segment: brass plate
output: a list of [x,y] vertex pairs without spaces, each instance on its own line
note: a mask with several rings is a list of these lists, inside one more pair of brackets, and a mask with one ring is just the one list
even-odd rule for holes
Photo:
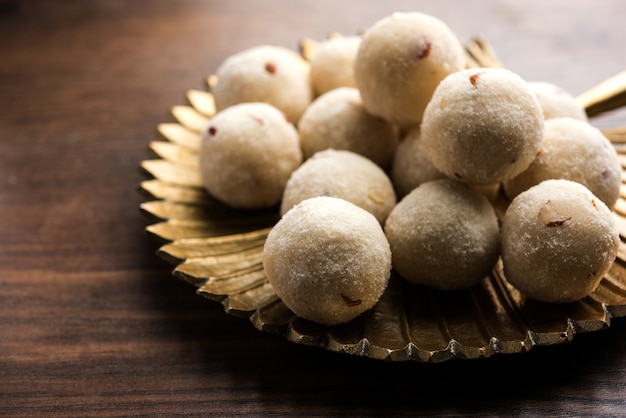
[[[177,122],[159,124],[157,130],[162,139],[149,143],[155,158],[142,161],[141,166],[149,178],[141,183],[140,188],[149,198],[140,208],[157,220],[146,229],[163,244],[158,251],[159,256],[174,266],[173,275],[193,285],[199,295],[223,304],[227,313],[249,319],[257,329],[282,336],[292,342],[325,348],[332,351],[392,361],[442,362],[453,358],[474,359],[495,355],[526,352],[535,347],[570,342],[575,334],[608,329],[612,318],[626,316],[626,187],[622,185],[622,193],[614,212],[620,231],[621,241],[617,260],[594,293],[580,302],[568,304],[548,304],[528,300],[508,284],[503,274],[501,263],[475,288],[465,291],[439,291],[409,284],[393,275],[388,288],[375,307],[349,323],[330,327],[316,324],[295,316],[277,296],[265,276],[262,266],[263,244],[268,233],[279,217],[277,210],[245,211],[230,209],[210,197],[202,188],[197,159],[202,130],[215,110],[213,99],[209,91],[191,90],[187,92],[188,105],[173,107],[172,113]],[[619,128],[604,131],[614,144],[626,167],[626,130]]]

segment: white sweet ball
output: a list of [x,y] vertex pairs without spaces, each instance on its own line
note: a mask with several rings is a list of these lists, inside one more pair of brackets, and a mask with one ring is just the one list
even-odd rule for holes
[[374,216],[357,206],[342,199],[330,197],[315,197],[302,202],[286,213],[268,235],[264,249],[263,265],[267,278],[282,301],[299,317],[322,324],[331,325],[348,322],[371,308],[377,303],[387,286],[391,269],[391,252],[381,226]]
[[435,167],[451,178],[472,184],[494,184],[517,175],[529,166],[539,150],[543,136],[544,122],[542,110],[533,92],[523,79],[509,70],[494,68],[482,68],[459,71],[446,77],[437,88],[424,114],[421,133],[427,155]]

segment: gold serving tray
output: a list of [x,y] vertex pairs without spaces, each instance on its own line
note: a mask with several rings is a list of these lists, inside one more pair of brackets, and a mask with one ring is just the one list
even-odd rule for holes
[[[467,291],[439,291],[407,283],[393,273],[387,290],[374,308],[345,325],[324,326],[299,318],[288,309],[275,293],[265,276],[262,265],[263,246],[268,233],[279,218],[278,210],[248,211],[230,209],[209,196],[202,187],[198,165],[198,154],[202,131],[215,111],[213,97],[208,90],[189,90],[186,96],[189,104],[172,107],[175,122],[158,124],[157,130],[161,138],[148,144],[154,158],[141,162],[141,167],[149,178],[141,183],[140,188],[149,198],[140,208],[155,220],[146,230],[163,244],[156,254],[174,266],[173,275],[194,286],[198,294],[223,305],[227,313],[249,319],[258,330],[280,335],[292,342],[325,348],[332,351],[392,361],[442,362],[451,359],[475,359],[494,355],[527,352],[535,346],[553,345],[571,341],[575,334],[608,329],[612,318],[626,316],[626,187],[622,184],[622,192],[614,213],[620,232],[621,241],[617,259],[595,292],[579,302],[568,304],[549,304],[529,300],[509,285],[504,276],[501,263],[477,286]],[[591,115],[624,105],[624,74],[578,97]],[[495,66],[500,65],[486,42],[474,39],[466,48],[474,65]],[[626,168],[626,128],[603,129],[613,144]]]

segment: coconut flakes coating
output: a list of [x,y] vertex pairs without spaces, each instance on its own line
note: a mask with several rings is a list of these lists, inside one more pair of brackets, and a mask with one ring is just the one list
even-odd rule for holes
[[311,69],[311,77],[314,93],[318,96],[331,90],[342,87],[356,87],[356,83],[354,75],[354,63],[361,40],[359,36],[351,36],[347,37],[335,37],[325,40],[319,44],[318,48],[310,61]]
[[317,153],[295,170],[286,185],[281,205],[281,214],[284,214],[294,206],[302,201],[315,196],[330,196],[344,199],[372,213],[382,225],[396,202],[395,192],[389,178],[381,168],[368,159],[352,152],[328,149]]
[[477,192],[467,185],[447,179],[440,179],[421,184],[401,200],[392,211],[386,221],[384,230],[391,247],[394,268],[407,281],[443,290],[464,289],[474,286],[488,274],[494,266],[499,256],[499,229],[498,222],[494,209],[485,196]]
[[418,125],[421,121],[423,112],[437,86],[447,75],[465,68],[466,61],[462,44],[446,24],[435,17],[417,12],[395,13],[378,21],[367,30],[363,37],[355,62],[355,79],[362,96],[364,105],[368,111],[404,128]]
[[570,118],[554,118],[546,121],[544,135],[540,152],[530,166],[523,172],[514,178],[504,182],[504,190],[509,198],[513,198],[523,191],[547,179],[566,179],[578,182],[584,185],[610,208],[614,206],[620,194],[622,168],[616,150],[599,129],[582,120]]
[[437,88],[424,114],[421,132],[427,154],[434,166],[451,178],[472,184],[494,184],[517,175],[529,166],[540,148],[544,125],[543,113],[537,99],[526,82],[520,77],[509,70],[494,68],[464,69],[445,78]]
[[404,197],[415,188],[421,184],[429,181],[447,177],[442,173],[436,169],[427,157],[424,151],[424,144],[420,137],[420,131],[419,127],[415,127],[406,135],[396,148],[392,162],[390,175],[398,198]]
[[535,94],[542,108],[545,120],[562,117],[569,117],[587,121],[588,117],[583,107],[577,102],[575,97],[570,93],[551,83],[534,81],[536,82],[529,82],[529,85]]
[[511,284],[528,297],[545,302],[571,302],[579,300],[593,292],[615,260],[619,244],[619,234],[611,212],[603,202],[581,184],[563,179],[545,181],[518,195],[507,209],[502,226],[502,257],[505,276]]
[[268,279],[279,297],[298,316],[321,324],[330,325],[348,322],[374,306],[387,287],[391,268],[391,252],[381,226],[373,215],[357,206],[342,199],[322,196],[305,200],[286,213],[268,235],[264,249],[263,266]]
[[272,45],[261,45],[240,52],[229,57],[221,64],[216,73],[217,83],[212,89],[217,112],[235,104],[250,102],[264,102],[272,105],[282,111],[292,123],[296,123],[313,98],[310,76],[310,65],[300,55],[286,48]]
[[300,120],[298,127],[301,145],[305,159],[310,157],[317,152],[330,148],[341,150],[348,150],[367,157],[384,168],[389,165],[398,142],[396,130],[391,124],[367,112],[362,103],[359,92],[356,88],[342,87],[330,91],[317,98],[306,110]]
[[232,207],[249,209],[271,207],[279,203],[291,173],[301,164],[302,158],[297,131],[278,109],[266,103],[245,103],[232,106],[216,114],[209,122],[209,126],[202,139],[199,158],[202,183],[211,195]]

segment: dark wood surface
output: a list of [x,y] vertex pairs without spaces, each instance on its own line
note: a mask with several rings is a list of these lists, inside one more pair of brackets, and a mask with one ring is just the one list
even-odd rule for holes
[[[571,343],[475,361],[454,360],[439,364],[391,363],[338,354],[288,342],[283,338],[257,331],[248,321],[224,314],[222,306],[194,294],[194,288],[171,277],[170,267],[154,255],[157,245],[143,231],[150,221],[138,210],[143,198],[137,189],[144,177],[138,168],[158,123],[171,121],[170,107],[183,103],[186,90],[204,87],[204,79],[231,53],[266,42],[295,47],[302,37],[321,39],[333,31],[353,35],[392,11],[418,10],[441,17],[465,40],[477,34],[490,40],[505,65],[527,79],[551,81],[577,94],[626,68],[626,3],[620,0],[558,1],[319,1],[31,1],[0,0],[0,416],[252,415],[355,416],[384,415],[626,415],[626,319],[614,319],[610,330],[576,336]],[[597,119],[599,125],[626,125],[624,111]]]

